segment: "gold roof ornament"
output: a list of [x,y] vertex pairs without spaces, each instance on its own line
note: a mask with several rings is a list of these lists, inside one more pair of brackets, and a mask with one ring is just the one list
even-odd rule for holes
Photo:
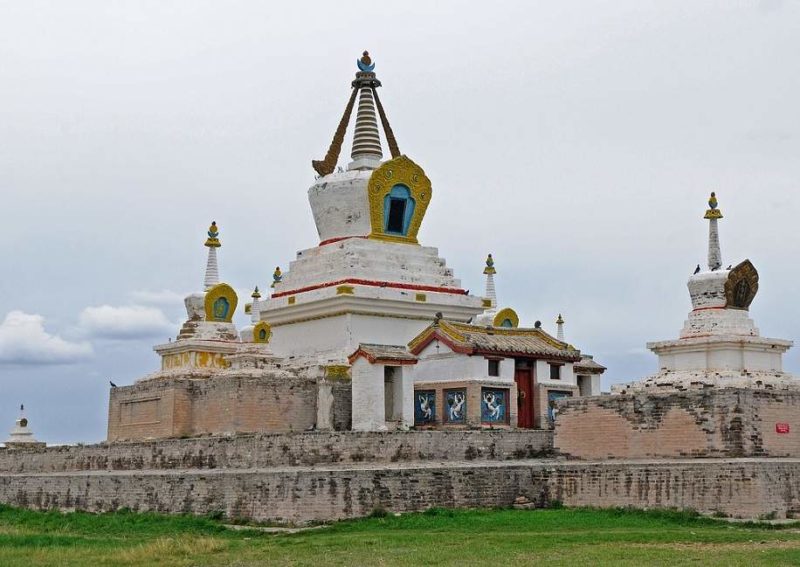
[[275,268],[275,270],[273,274],[273,281],[271,287],[274,288],[277,284],[281,282],[283,276],[280,268],[279,266]]
[[255,286],[253,293],[252,292],[251,296],[253,299],[257,299],[261,298],[261,294],[260,294],[258,286]]
[[564,320],[561,314],[559,312],[558,318],[557,316],[556,324],[564,324],[565,321]]
[[208,237],[205,243],[205,247],[215,247],[213,248],[222,247],[218,237],[219,235],[219,231],[215,221],[212,221],[207,233]]
[[711,192],[710,197],[708,201],[709,208],[706,212],[704,216],[705,219],[719,219],[723,218],[723,216],[720,209],[718,209],[718,201],[715,192]]
[[487,275],[496,274],[496,270],[494,266],[494,261],[491,253],[487,256],[485,264],[486,264],[483,273]]

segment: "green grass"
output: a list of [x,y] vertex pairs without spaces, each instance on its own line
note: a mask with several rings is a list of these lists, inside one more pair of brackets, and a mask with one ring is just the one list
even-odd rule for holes
[[471,565],[485,564],[506,565],[800,565],[800,527],[726,523],[687,512],[577,509],[456,511],[435,509],[420,514],[394,515],[344,522],[302,533],[273,535],[252,529],[232,531],[217,520],[185,516],[167,516],[126,512],[96,515],[81,513],[35,512],[0,506],[0,566],[69,565],[91,566],[144,565],[184,566],[205,565]]

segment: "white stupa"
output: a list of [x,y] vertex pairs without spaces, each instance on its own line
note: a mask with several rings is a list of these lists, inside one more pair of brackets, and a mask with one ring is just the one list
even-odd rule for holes
[[29,427],[28,421],[24,414],[24,405],[20,405],[20,417],[16,420],[15,425],[12,429],[8,438],[5,442],[6,447],[10,448],[21,447],[38,447],[45,446],[45,443],[36,440],[31,429]]
[[[466,322],[484,310],[484,299],[467,293],[435,247],[420,246],[417,235],[432,195],[431,182],[421,167],[400,152],[377,92],[381,84],[374,72],[375,65],[366,52],[360,60],[349,101],[325,158],[311,163],[319,176],[308,191],[309,199],[320,241],[318,246],[300,251],[284,274],[277,271],[271,297],[258,303],[259,319],[270,324],[273,335],[271,346],[277,356],[311,356],[323,360],[344,362],[361,344],[404,345],[429,324],[437,312],[451,320]],[[346,170],[337,167],[338,158],[356,98],[358,102],[350,161]],[[384,161],[379,125],[383,128],[391,159]]]
[[800,387],[800,383],[791,375],[783,371],[782,355],[793,345],[792,341],[762,337],[749,315],[749,308],[758,290],[758,273],[749,259],[723,270],[718,228],[718,222],[722,217],[715,194],[712,192],[705,218],[709,221],[708,270],[699,269],[689,278],[688,287],[693,307],[678,339],[647,343],[647,347],[659,356],[659,372],[641,381],[613,388],[615,392],[651,390],[679,390],[718,387],[793,389]]

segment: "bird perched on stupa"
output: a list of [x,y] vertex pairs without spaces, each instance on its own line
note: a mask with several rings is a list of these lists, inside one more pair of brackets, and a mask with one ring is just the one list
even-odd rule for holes
[[693,275],[694,275],[698,274],[701,270],[699,263],[693,273]]

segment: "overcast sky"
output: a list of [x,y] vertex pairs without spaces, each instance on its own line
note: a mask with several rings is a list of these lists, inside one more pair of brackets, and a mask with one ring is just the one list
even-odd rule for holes
[[[183,317],[182,295],[201,289],[205,259],[204,232],[213,219],[221,228],[220,275],[245,294],[256,284],[267,287],[274,265],[287,266],[297,251],[318,243],[306,193],[315,178],[309,161],[323,157],[344,108],[360,51],[369,49],[383,84],[381,96],[402,151],[426,169],[435,191],[419,236],[423,244],[437,246],[466,288],[482,291],[485,252],[495,253],[499,303],[514,307],[528,326],[539,318],[553,333],[556,314],[564,313],[568,340],[609,367],[603,385],[640,378],[656,370],[656,357],[644,348],[645,341],[676,338],[690,307],[685,280],[706,255],[707,223],[702,219],[709,191],[716,189],[725,218],[720,224],[724,265],[750,257],[761,274],[761,288],[750,312],[764,335],[800,340],[798,213],[800,209],[800,2],[765,1],[397,2],[40,2],[0,2],[0,186],[3,242],[0,275],[0,440],[6,436],[23,401],[35,433],[48,442],[100,441],[105,436],[109,379],[124,386],[159,366],[151,346],[173,336]],[[786,369],[800,374],[800,347],[786,355]]]

